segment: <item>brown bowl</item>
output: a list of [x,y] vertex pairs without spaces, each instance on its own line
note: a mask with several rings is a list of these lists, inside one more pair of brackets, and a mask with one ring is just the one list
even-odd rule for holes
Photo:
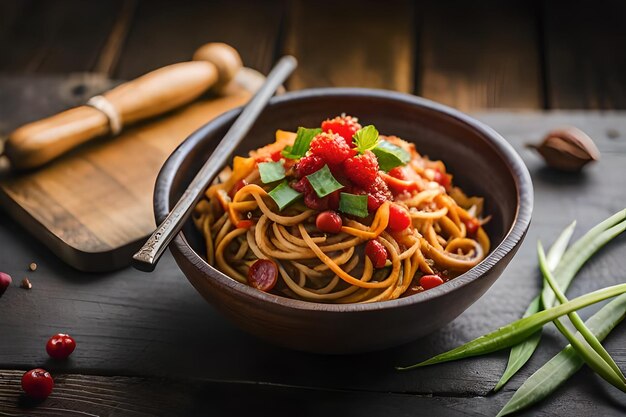
[[[367,304],[332,305],[290,299],[262,292],[233,280],[210,265],[205,260],[203,238],[189,221],[170,246],[176,262],[191,283],[205,299],[241,328],[274,344],[303,351],[322,353],[351,353],[376,350],[401,344],[416,339],[441,327],[454,319],[484,294],[500,275],[519,247],[529,226],[533,203],[532,181],[521,159],[507,142],[491,128],[458,111],[418,97],[389,91],[346,88],[329,88],[297,91],[273,98],[236,153],[241,154],[273,141],[276,129],[296,130],[298,126],[316,126],[323,120],[344,112],[359,117],[365,124],[374,124],[382,134],[393,134],[415,143],[418,151],[435,159],[442,159],[454,177],[454,182],[471,194],[485,196],[485,211],[493,216],[487,227],[493,249],[480,264],[456,278],[431,290],[401,299]],[[158,177],[154,197],[154,207],[157,224],[162,221],[241,110],[235,109],[213,120],[188,137],[167,160]]]

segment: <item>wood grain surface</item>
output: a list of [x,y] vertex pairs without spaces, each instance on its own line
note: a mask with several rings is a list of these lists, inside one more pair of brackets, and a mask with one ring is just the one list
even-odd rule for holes
[[498,2],[494,1],[468,2],[464,1],[429,2],[417,8],[422,27],[419,49],[421,53],[419,94],[463,110],[479,108],[542,108],[541,70],[534,10],[534,3],[525,1]]
[[[241,332],[216,313],[187,282],[168,255],[149,276],[127,268],[113,273],[88,275],[69,268],[5,216],[0,216],[0,268],[13,275],[15,283],[28,274],[34,289],[27,291],[13,285],[0,300],[0,340],[11,340],[0,345],[0,410],[11,415],[62,415],[72,410],[98,415],[168,415],[172,409],[186,415],[223,414],[232,409],[234,414],[251,413],[268,415],[373,414],[414,415],[422,410],[427,415],[494,415],[525,379],[567,343],[552,326],[547,326],[540,347],[527,366],[498,394],[489,393],[505,367],[506,352],[400,373],[392,366],[415,362],[458,345],[521,316],[525,308],[541,287],[534,247],[538,238],[548,245],[573,218],[579,220],[575,238],[602,219],[626,206],[621,177],[626,163],[626,114],[618,113],[553,112],[545,115],[538,113],[484,113],[477,116],[499,131],[515,146],[529,168],[535,185],[535,210],[530,231],[517,256],[488,293],[453,322],[434,334],[404,346],[378,353],[348,356],[325,356],[306,354],[274,348]],[[558,391],[523,415],[623,415],[626,411],[626,398],[585,368]],[[592,135],[602,153],[602,159],[579,175],[566,175],[550,171],[524,143],[538,141],[546,131],[561,125],[576,125]],[[626,236],[622,236],[600,251],[574,281],[567,295],[572,296],[626,280]],[[57,389],[47,401],[31,409],[19,399],[18,371],[42,365],[58,376]],[[65,330],[74,336],[79,344],[68,363],[48,361],[43,345],[50,335]],[[626,334],[623,323],[606,339],[606,347],[623,369],[626,365]],[[40,265],[35,273],[25,271],[32,260]],[[580,312],[585,319],[599,306],[595,306]]]
[[285,51],[299,58],[300,64],[289,84],[289,89],[326,86],[351,86],[385,88],[410,93],[414,87],[413,62],[414,36],[414,13],[411,1],[394,0],[387,2],[383,8],[377,1],[346,2],[324,1],[309,2],[305,1],[294,1],[290,3],[291,7],[285,40]]
[[[192,132],[212,118],[247,101],[251,93],[244,85],[253,86],[262,76],[252,70],[241,72],[241,81],[236,82],[224,97],[208,97],[176,111],[168,116],[129,128],[116,138],[103,138],[93,141],[39,169],[28,173],[14,173],[5,171],[0,179],[0,199],[9,213],[69,264],[84,271],[99,271],[115,269],[129,264],[130,257],[140,244],[155,228],[152,206],[152,192],[157,175],[163,163],[178,144]],[[30,97],[24,93],[9,97],[16,107],[24,106]],[[0,114],[0,118],[14,121],[9,114]],[[48,95],[52,96],[56,93],[49,90]]]

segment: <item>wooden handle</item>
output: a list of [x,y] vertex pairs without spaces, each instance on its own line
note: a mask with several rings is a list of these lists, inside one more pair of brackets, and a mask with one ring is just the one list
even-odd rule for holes
[[[125,126],[131,123],[169,111],[195,99],[210,88],[220,88],[229,82],[241,67],[241,61],[236,51],[226,44],[212,43],[199,48],[194,56],[195,60],[171,65],[158,69],[119,86],[103,94],[119,117],[121,124]],[[29,169],[42,165],[75,147],[95,137],[111,133],[109,120],[103,112],[90,106],[80,106],[18,128],[9,137],[5,145],[5,152],[15,169]]]

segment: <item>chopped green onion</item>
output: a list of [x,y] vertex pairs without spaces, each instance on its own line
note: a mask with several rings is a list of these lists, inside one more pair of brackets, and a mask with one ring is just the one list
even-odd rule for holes
[[341,193],[340,195],[339,210],[344,213],[354,215],[358,217],[366,217],[368,214],[368,197],[365,195],[357,195],[346,193]]
[[[559,330],[568,340],[577,352],[592,369],[608,382],[626,393],[626,379],[617,365],[609,354],[593,334],[586,326],[576,312],[572,312],[567,315],[589,346],[585,345],[581,340],[577,339],[565,325],[558,319],[553,322]],[[548,268],[546,263],[545,254],[541,242],[538,242],[538,246],[537,250],[539,258],[539,265],[544,278],[554,292],[559,302],[566,303],[568,300],[562,292]]]
[[356,148],[359,153],[364,153],[365,151],[374,149],[378,145],[379,133],[373,125],[369,125],[362,128],[355,133],[353,137],[354,144],[356,145]]
[[280,162],[264,162],[258,164],[259,174],[260,172],[261,181],[266,184],[274,182],[285,178],[285,170],[283,164]]
[[[568,345],[534,373],[525,381],[499,413],[498,417],[510,414],[528,407],[545,398],[554,391],[581,368],[584,362],[572,346]],[[589,330],[601,341],[623,320],[626,314],[626,294],[624,294],[604,306],[589,319],[585,323]],[[583,339],[579,333],[575,337]]]
[[268,193],[268,194],[276,203],[281,211],[300,197],[302,194],[290,187],[287,181],[284,181]]
[[[541,329],[524,341],[512,347],[509,356],[507,366],[502,376],[496,385],[493,390],[496,391],[500,390],[508,381],[530,358],[536,349],[541,339]],[[565,251],[573,233],[577,222],[575,221],[565,228],[551,247],[547,255],[547,262],[548,268],[552,271],[557,267]],[[539,295],[532,300],[524,314],[523,317],[527,317],[537,312],[542,310],[541,300]]]
[[322,132],[322,128],[315,128],[311,129],[302,127],[299,127],[297,133],[293,146],[286,146],[281,153],[285,158],[292,159],[299,159],[303,157],[309,149],[312,139],[318,134]]
[[396,167],[405,165],[411,160],[410,154],[400,147],[384,140],[378,143],[378,145],[371,150],[377,157],[380,169],[387,172]]
[[525,339],[547,323],[561,316],[615,296],[626,293],[626,284],[618,284],[589,293],[554,307],[542,311],[525,318],[520,319],[456,348],[438,355],[425,361],[409,366],[395,368],[399,370],[408,370],[429,365],[446,362],[489,353],[514,345]]
[[321,169],[307,176],[306,177],[311,185],[315,191],[318,197],[322,198],[330,194],[335,191],[345,187],[335,179],[332,174],[328,166],[329,165],[324,165]]

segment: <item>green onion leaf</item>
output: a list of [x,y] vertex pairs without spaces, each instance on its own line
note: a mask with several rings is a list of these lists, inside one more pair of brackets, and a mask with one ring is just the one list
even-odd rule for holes
[[[570,312],[568,316],[578,331],[589,345],[588,347],[583,341],[576,338],[566,326],[558,319],[553,322],[559,330],[568,340],[577,352],[592,369],[608,382],[626,393],[626,379],[617,365],[609,354],[589,329],[585,325],[579,315],[575,312]],[[543,248],[540,241],[538,243],[537,252],[538,252],[540,268],[544,278],[554,292],[559,302],[566,303],[568,300],[562,292],[548,268]]]
[[283,164],[280,162],[264,162],[258,164],[259,174],[260,172],[261,181],[266,184],[274,182],[285,178],[285,170]]
[[378,145],[379,133],[373,125],[369,125],[362,128],[355,133],[353,137],[353,140],[359,153],[364,153],[365,151],[374,149]]
[[[507,366],[502,376],[496,385],[493,390],[496,391],[500,390],[508,381],[530,358],[536,349],[541,339],[541,329],[521,343],[512,347],[509,356]],[[573,233],[576,225],[576,220],[563,230],[548,252],[547,257],[547,262],[548,268],[552,271],[557,267],[565,251]],[[537,312],[542,310],[540,294],[532,300],[523,316],[526,317]]]
[[399,370],[408,370],[429,365],[446,362],[489,353],[514,345],[527,338],[547,323],[555,320],[556,318],[612,297],[626,293],[626,284],[618,284],[589,293],[554,307],[542,311],[525,318],[520,319],[456,348],[438,355],[425,361],[407,367],[395,367]]
[[309,149],[312,139],[318,134],[322,132],[322,128],[315,128],[311,129],[302,127],[299,127],[297,133],[293,146],[286,146],[281,153],[285,158],[292,159],[299,159],[303,157]]
[[378,145],[371,150],[377,157],[380,169],[387,172],[396,167],[405,165],[411,160],[410,154],[400,147],[393,144],[387,141],[383,140],[378,143]]
[[290,187],[287,181],[284,181],[268,193],[268,194],[276,203],[281,211],[290,204],[299,198],[302,194],[296,191]]
[[[626,209],[623,209],[592,228],[565,252],[560,262],[556,260],[557,266],[552,265],[553,248],[560,241],[558,250],[562,250],[567,246],[567,242],[559,238],[548,253],[548,265],[550,269],[554,268],[553,272],[557,283],[565,292],[578,271],[593,254],[611,240],[626,230]],[[525,351],[525,359],[514,357],[512,351],[509,361],[514,360],[518,369],[506,370],[507,380],[515,374],[531,356],[537,346],[532,339],[528,344],[518,349]],[[537,311],[553,305],[554,299],[554,294],[549,286],[545,286],[541,295],[542,301]],[[496,387],[500,387],[506,383],[504,374],[501,380]],[[566,234],[567,228],[562,234]]]
[[[499,413],[498,417],[510,414],[528,407],[547,397],[579,370],[584,363],[583,359],[578,355],[572,346],[568,345],[528,378],[520,387]],[[589,330],[601,341],[626,317],[626,293],[607,304],[585,322]],[[582,336],[578,333],[576,337],[582,341]]]
[[330,194],[335,191],[345,187],[335,179],[332,174],[328,166],[329,165],[324,165],[321,169],[307,176],[306,177],[318,196],[318,197],[322,198]]
[[339,210],[344,213],[354,215],[358,217],[366,217],[368,214],[368,199],[367,195],[357,195],[346,193],[341,193],[340,195]]

